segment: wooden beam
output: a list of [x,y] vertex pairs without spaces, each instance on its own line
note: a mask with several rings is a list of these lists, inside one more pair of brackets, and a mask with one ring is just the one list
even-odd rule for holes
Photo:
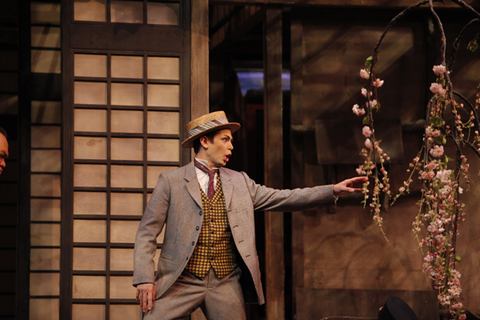
[[227,40],[233,42],[239,39],[255,26],[260,23],[264,16],[261,8],[254,6],[249,6],[243,8],[236,13],[232,18],[221,27],[216,30],[215,32],[211,32],[210,43],[210,50],[212,51],[223,43]]
[[[344,0],[340,1],[336,0],[210,0],[210,4],[224,4],[247,5],[277,5],[300,6],[319,6],[342,7],[354,6],[357,7],[370,7],[393,8],[404,8],[416,4],[419,0],[398,0],[394,1],[388,0]],[[445,4],[439,3],[435,3],[435,6],[449,8],[459,8],[459,6],[449,0]],[[465,0],[465,3],[477,8],[480,6],[480,0]]]
[[[282,84],[282,13],[280,8],[267,8],[265,12],[264,33],[264,132],[265,185],[276,188],[283,188],[283,109]],[[266,310],[268,320],[280,320],[285,319],[285,301],[284,297],[285,285],[284,243],[283,222],[283,213],[273,212],[265,212],[266,261]]]

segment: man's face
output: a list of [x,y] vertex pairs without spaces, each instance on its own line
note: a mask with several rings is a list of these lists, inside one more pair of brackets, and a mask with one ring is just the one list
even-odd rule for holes
[[208,162],[210,168],[217,168],[225,166],[229,160],[229,158],[232,154],[233,146],[232,142],[233,142],[232,134],[230,129],[225,129],[220,131],[213,137],[213,141],[204,136],[200,140],[205,150],[205,155]]
[[2,174],[3,170],[6,166],[6,164],[5,159],[8,158],[9,155],[8,150],[8,143],[6,137],[2,134],[0,134],[0,174]]

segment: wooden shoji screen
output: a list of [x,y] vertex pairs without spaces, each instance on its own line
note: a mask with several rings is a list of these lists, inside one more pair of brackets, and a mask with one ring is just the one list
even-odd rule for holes
[[[183,131],[190,114],[189,97],[190,93],[189,2],[169,1],[136,1],[72,0],[65,8],[64,65],[64,124],[70,128],[64,131],[64,156],[66,167],[64,182],[63,231],[69,233],[62,237],[62,249],[68,259],[62,267],[62,282],[69,286],[62,301],[61,315],[75,319],[142,319],[141,311],[135,300],[135,290],[132,285],[134,237],[141,217],[160,173],[175,169],[189,161],[189,151],[182,150],[180,143],[184,137]],[[163,235],[158,238],[158,252],[160,252]]]

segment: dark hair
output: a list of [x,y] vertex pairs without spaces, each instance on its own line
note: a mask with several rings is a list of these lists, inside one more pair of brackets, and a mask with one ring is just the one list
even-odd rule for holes
[[7,132],[1,127],[0,128],[0,134],[2,134],[6,137],[4,138],[8,138]]
[[201,137],[205,136],[210,140],[213,142],[214,140],[214,136],[221,130],[214,130],[216,131],[209,132],[201,136],[195,140],[193,142],[193,148],[196,155],[199,151],[201,146],[200,139]]

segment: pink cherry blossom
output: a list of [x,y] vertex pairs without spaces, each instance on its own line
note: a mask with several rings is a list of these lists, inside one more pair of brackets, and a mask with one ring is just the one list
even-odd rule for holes
[[370,77],[370,76],[369,72],[365,69],[361,69],[360,72],[360,77],[362,77],[364,79],[369,79]]
[[362,166],[360,165],[357,169],[356,167],[356,171],[358,175],[364,175],[365,173],[365,172]]
[[435,175],[436,174],[432,171],[427,171],[429,172],[422,172],[421,174],[421,178],[425,180],[429,180],[433,178]]
[[438,76],[443,75],[446,71],[446,67],[443,65],[437,65],[432,67],[434,68],[432,69],[434,73]]
[[365,141],[365,147],[366,147],[371,150],[373,149],[373,146],[370,139],[367,138]]
[[384,82],[385,81],[378,78],[374,81],[373,85],[376,87],[381,87],[383,84]]
[[367,89],[363,88],[361,88],[361,94],[365,97],[367,97]]
[[433,161],[431,161],[427,166],[428,170],[432,171],[437,168],[437,164]]
[[434,157],[440,157],[444,154],[444,150],[443,146],[441,146],[435,145],[433,149],[430,150],[430,154]]
[[443,88],[441,84],[437,83],[431,83],[430,90],[433,93],[439,93]]
[[450,183],[451,180],[450,179],[452,172],[452,170],[439,170],[436,175],[436,178],[440,180],[443,184],[447,184]]
[[441,131],[437,129],[435,129],[430,126],[428,126],[425,130],[426,137],[427,136],[438,137],[441,133]]
[[365,110],[362,108],[360,108],[358,104],[355,104],[352,108],[353,113],[357,115],[358,116],[364,115],[365,114]]
[[447,185],[443,187],[444,188],[439,189],[439,193],[442,195],[444,195],[444,196],[449,194],[452,190],[453,189],[449,186]]
[[366,137],[368,138],[372,135],[372,131],[373,132],[369,126],[364,126],[362,130],[362,134]]
[[441,84],[437,83],[432,83],[430,87],[430,91],[433,93],[437,93],[442,97],[444,97],[446,94],[446,90]]

